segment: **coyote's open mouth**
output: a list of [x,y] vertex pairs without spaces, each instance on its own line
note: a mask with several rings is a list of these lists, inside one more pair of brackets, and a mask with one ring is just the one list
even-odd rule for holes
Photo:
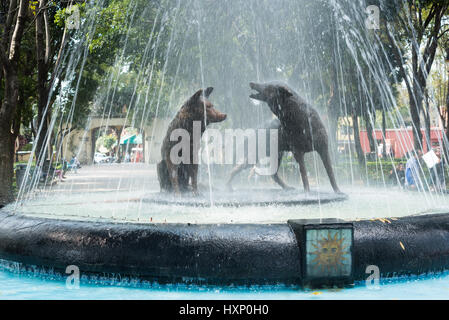
[[254,93],[250,95],[250,98],[257,100],[265,101],[264,100],[264,94],[263,96],[261,92],[263,91],[261,85],[254,83],[251,82],[250,85],[251,89],[255,91],[257,91],[257,93]]

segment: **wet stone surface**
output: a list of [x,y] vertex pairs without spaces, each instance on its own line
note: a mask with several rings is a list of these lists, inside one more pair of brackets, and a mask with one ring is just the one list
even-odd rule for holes
[[199,195],[195,196],[191,194],[186,194],[178,195],[163,193],[150,193],[145,195],[142,199],[143,202],[148,202],[160,204],[205,207],[211,206],[226,207],[261,206],[274,205],[281,205],[285,206],[306,205],[325,204],[326,203],[344,201],[348,199],[348,195],[313,191],[308,193],[298,190],[262,189],[243,189],[239,190],[214,192],[212,198],[209,192],[204,192]]

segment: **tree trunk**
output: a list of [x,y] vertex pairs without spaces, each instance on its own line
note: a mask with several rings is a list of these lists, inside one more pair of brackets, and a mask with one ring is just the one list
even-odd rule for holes
[[14,150],[15,140],[17,133],[12,132],[12,125],[17,106],[18,96],[18,84],[16,70],[9,67],[5,77],[5,94],[1,109],[0,110],[0,188],[0,207],[10,202],[14,199],[14,193],[12,187],[14,175]]
[[37,105],[38,109],[38,134],[36,142],[36,157],[41,160],[52,156],[51,154],[47,154],[47,149],[46,142],[52,140],[47,138],[48,128],[48,116],[50,113],[49,107],[47,108],[49,93],[49,89],[47,80],[48,78],[48,65],[49,47],[46,40],[46,27],[45,20],[46,10],[42,8],[46,7],[46,1],[42,0],[39,3],[39,13],[36,17],[35,23],[36,27],[36,56],[38,73],[37,76],[37,83],[38,101]]
[[[14,172],[14,147],[15,139],[18,133],[13,130],[17,128],[17,123],[13,129],[13,125],[17,112],[19,97],[18,68],[18,63],[20,55],[20,47],[25,26],[29,0],[20,0],[18,8],[15,1],[11,1],[9,10],[4,29],[3,38],[0,45],[0,59],[2,68],[4,83],[4,94],[2,103],[0,109],[0,207],[13,200],[14,194],[12,187]],[[10,31],[12,31],[12,37],[10,37]]]
[[[354,139],[358,162],[361,169],[365,167],[365,159],[361,144],[360,136],[360,132],[358,120],[358,117],[354,112],[352,116],[353,123]],[[363,170],[360,171],[363,172]]]
[[122,126],[120,126],[116,132],[117,134],[117,144],[115,153],[117,158],[117,163],[121,163],[122,161],[122,156],[120,150],[120,143],[121,137],[124,127]]
[[430,108],[428,98],[427,91],[426,89],[425,102],[426,107],[423,111],[425,122],[425,133],[426,139],[427,151],[429,151],[432,149],[431,136],[431,129],[430,112]]
[[0,136],[1,138],[0,149],[0,207],[1,207],[14,200],[14,193],[12,187],[14,175],[14,143],[15,141],[14,134],[12,134],[7,125],[2,123],[0,126]]
[[46,98],[45,100],[46,90],[43,88],[38,88],[38,124],[36,140],[36,159],[44,159],[49,156],[47,153],[46,142],[48,137],[47,136],[48,128],[47,113],[45,112],[46,104]]
[[[443,144],[442,146],[443,148],[446,161],[449,161],[449,81],[448,79],[447,84],[446,100],[444,114],[442,115],[443,127],[445,131],[445,139],[443,139]],[[449,60],[449,48],[447,51],[447,60]]]
[[383,142],[383,146],[382,155],[385,160],[387,156],[387,151],[386,134],[386,113],[384,108],[382,108],[382,122]]
[[446,107],[446,125],[445,132],[446,138],[444,143],[443,141],[443,146],[446,146],[442,149],[444,149],[444,153],[446,157],[446,161],[449,161],[449,111]]
[[421,89],[416,79],[413,82],[413,90],[411,94],[409,92],[410,107],[410,111],[413,124],[414,144],[415,150],[419,150],[422,149],[422,145],[423,137],[421,129],[420,112],[423,107],[422,95],[420,94]]
[[376,145],[377,145],[375,140],[373,126],[370,118],[368,112],[365,112],[364,117],[365,124],[367,132],[368,142],[369,140],[370,152],[372,153],[376,153],[377,155]]

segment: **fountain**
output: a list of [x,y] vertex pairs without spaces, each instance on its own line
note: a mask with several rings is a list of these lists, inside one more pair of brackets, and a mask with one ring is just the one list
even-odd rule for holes
[[[414,157],[413,140],[406,132],[406,121],[396,100],[397,62],[379,31],[365,28],[365,1],[331,1],[327,4],[310,1],[254,1],[162,0],[150,2],[130,0],[120,21],[126,31],[116,36],[120,44],[100,82],[87,116],[78,110],[79,89],[86,77],[83,69],[98,46],[108,46],[101,34],[105,27],[100,17],[106,1],[86,4],[85,15],[78,30],[73,31],[70,48],[63,55],[65,72],[60,74],[47,107],[52,119],[46,137],[47,144],[52,142],[51,133],[64,128],[70,133],[58,140],[53,157],[57,162],[73,152],[84,165],[77,174],[71,173],[66,181],[53,184],[40,182],[47,155],[36,155],[36,167],[30,158],[16,201],[0,210],[0,259],[50,268],[63,272],[70,265],[75,265],[85,274],[118,274],[166,283],[247,284],[301,284],[305,286],[349,285],[367,278],[370,265],[378,268],[382,277],[438,272],[449,269],[449,197],[443,189],[431,190],[436,183],[422,163],[418,163],[417,190],[408,190],[401,186],[394,153],[386,151],[387,136],[376,116],[380,114],[399,138],[395,147],[410,158]],[[314,107],[320,118],[318,130],[307,136],[314,147],[303,149],[299,168],[292,154],[286,152],[277,172],[292,187],[284,190],[273,184],[269,175],[258,174],[262,166],[256,160],[248,180],[242,173],[231,192],[225,184],[238,158],[224,163],[222,131],[260,128],[277,116],[285,129],[281,110],[275,111],[260,99],[260,82],[284,81]],[[160,192],[159,178],[169,182],[171,173],[179,172],[180,185],[190,190],[183,180],[184,167],[172,169],[160,152],[170,122],[192,93],[208,98],[212,90],[196,91],[209,85],[215,88],[212,102],[227,118],[222,117],[199,135],[198,145],[200,165],[195,169],[200,181],[193,186],[196,196]],[[118,134],[117,149],[124,155],[143,151],[144,163],[118,163],[90,166],[95,150],[94,132],[110,133],[112,127]],[[382,159],[376,154],[361,154],[355,139],[360,141],[359,118],[364,118],[367,138],[376,145],[383,143]],[[120,142],[121,133],[132,127],[141,137],[141,147]],[[439,132],[440,145],[446,147],[444,132]],[[323,140],[324,129],[335,134]],[[258,93],[251,96],[250,81]],[[344,122],[337,136],[338,119]],[[380,139],[368,132],[380,132]],[[422,145],[421,150],[429,151],[429,146]],[[391,40],[397,42],[392,29]],[[208,121],[202,117],[199,126]],[[302,179],[305,191],[298,185]]]

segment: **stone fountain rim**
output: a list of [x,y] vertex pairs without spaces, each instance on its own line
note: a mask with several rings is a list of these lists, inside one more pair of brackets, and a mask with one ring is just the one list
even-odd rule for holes
[[[270,224],[198,224],[176,223],[150,224],[146,223],[81,221],[25,216],[0,209],[0,259],[59,270],[63,273],[68,265],[77,265],[82,273],[93,274],[119,274],[170,283],[187,282],[227,285],[232,284],[297,284],[301,282],[301,258],[297,240],[289,222]],[[366,280],[366,266],[373,265],[378,266],[382,277],[425,274],[449,269],[449,213],[370,220],[352,221],[354,229],[354,280]]]

